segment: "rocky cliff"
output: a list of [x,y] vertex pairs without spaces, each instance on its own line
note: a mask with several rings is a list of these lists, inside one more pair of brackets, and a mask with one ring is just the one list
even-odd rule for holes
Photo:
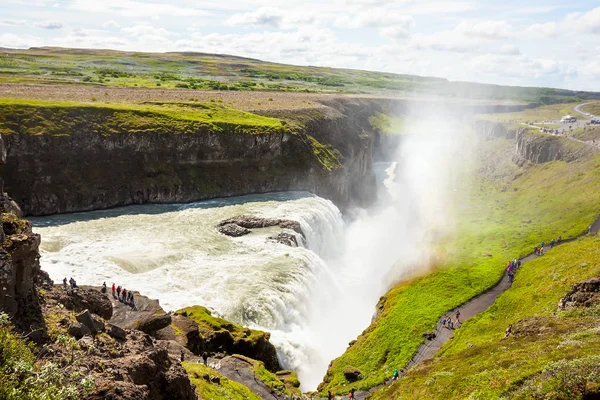
[[517,132],[516,139],[516,150],[517,160],[521,161],[525,160],[536,164],[559,160],[570,162],[580,158],[585,157],[595,152],[591,147],[579,142],[565,137],[541,133],[528,129],[522,129]]
[[476,120],[473,124],[474,129],[485,137],[489,139],[503,138],[510,139],[515,139],[519,131],[523,130],[522,128],[518,128],[510,127],[502,123],[484,120]]
[[[330,199],[343,208],[355,203],[363,206],[373,200],[375,182],[371,164],[373,133],[368,118],[383,107],[375,102],[331,100],[321,108],[283,113],[269,112],[287,122],[286,129],[254,133],[240,132],[233,127],[218,131],[202,128],[169,131],[162,125],[153,126],[146,124],[143,129],[132,131],[123,126],[99,133],[98,126],[108,126],[114,115],[93,107],[70,110],[67,118],[77,118],[77,124],[53,117],[52,112],[36,113],[34,119],[21,110],[4,116],[3,135],[7,150],[7,162],[1,170],[7,189],[28,215],[41,215],[98,209],[131,204],[151,203],[186,202],[204,199],[274,191],[305,190]],[[40,135],[39,125],[49,124],[40,115],[51,115],[53,127]]]

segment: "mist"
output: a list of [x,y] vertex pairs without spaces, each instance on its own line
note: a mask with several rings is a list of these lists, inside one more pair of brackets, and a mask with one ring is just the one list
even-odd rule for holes
[[[435,265],[438,259],[436,244],[453,233],[455,224],[454,214],[455,190],[460,184],[463,191],[465,183],[461,181],[460,170],[473,152],[476,143],[463,116],[454,114],[440,106],[435,108],[413,105],[405,116],[408,132],[402,139],[392,160],[377,164],[377,168],[385,168],[385,180],[380,188],[376,204],[365,210],[356,210],[352,221],[347,223],[345,233],[338,243],[329,244],[338,250],[337,256],[325,258],[327,268],[322,269],[311,295],[308,310],[309,318],[297,333],[298,340],[303,343],[296,348],[286,348],[278,343],[282,357],[296,361],[289,367],[297,370],[304,390],[314,390],[322,380],[329,362],[342,354],[350,341],[355,339],[371,322],[378,299],[395,284],[415,274],[424,272]],[[273,340],[277,344],[277,333]],[[300,351],[304,354],[291,354]]]

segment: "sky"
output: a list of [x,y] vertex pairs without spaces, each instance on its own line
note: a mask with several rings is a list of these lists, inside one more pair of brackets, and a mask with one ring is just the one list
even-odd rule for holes
[[340,67],[440,77],[455,80],[526,86],[541,86],[600,91],[600,2],[596,0],[502,0],[277,0],[229,0],[213,1],[175,0],[169,1],[135,0],[0,0],[0,47],[17,48],[52,46],[161,52],[174,51],[194,51],[236,55],[289,64]]

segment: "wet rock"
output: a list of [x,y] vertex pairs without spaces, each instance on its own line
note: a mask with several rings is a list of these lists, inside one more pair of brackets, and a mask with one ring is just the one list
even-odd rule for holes
[[357,368],[350,366],[346,366],[343,371],[344,376],[348,382],[353,382],[358,380],[361,376],[361,372]]
[[[285,219],[276,219],[245,215],[240,215],[220,222],[217,226],[217,229],[222,233],[226,234],[227,230],[234,230],[233,226],[237,226],[246,230],[269,227],[278,226],[284,229],[290,229],[304,236],[304,235],[299,222]],[[226,231],[221,230],[226,226],[228,227]],[[250,232],[246,232],[245,234]]]
[[252,231],[251,230],[243,227],[236,224],[230,223],[217,227],[217,230],[221,233],[227,236],[234,237],[239,237],[250,233]]
[[169,326],[171,322],[171,316],[168,314],[161,314],[163,315],[158,315],[153,318],[147,318],[143,321],[140,322],[137,328],[142,331],[150,334],[157,331],[161,329]]
[[279,234],[269,237],[269,241],[270,240],[292,247],[298,247],[298,242],[296,236],[292,234],[285,232],[280,232]]

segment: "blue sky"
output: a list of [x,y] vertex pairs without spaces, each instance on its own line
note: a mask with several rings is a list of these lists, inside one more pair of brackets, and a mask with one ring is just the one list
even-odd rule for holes
[[0,7],[0,47],[25,48],[32,46],[54,46],[149,51],[195,51],[231,54],[284,63],[353,68],[442,77],[450,79],[529,86],[545,86],[600,91],[600,3],[596,0],[563,1],[513,0],[342,0],[316,1],[281,0],[165,1],[135,0],[2,0]]

